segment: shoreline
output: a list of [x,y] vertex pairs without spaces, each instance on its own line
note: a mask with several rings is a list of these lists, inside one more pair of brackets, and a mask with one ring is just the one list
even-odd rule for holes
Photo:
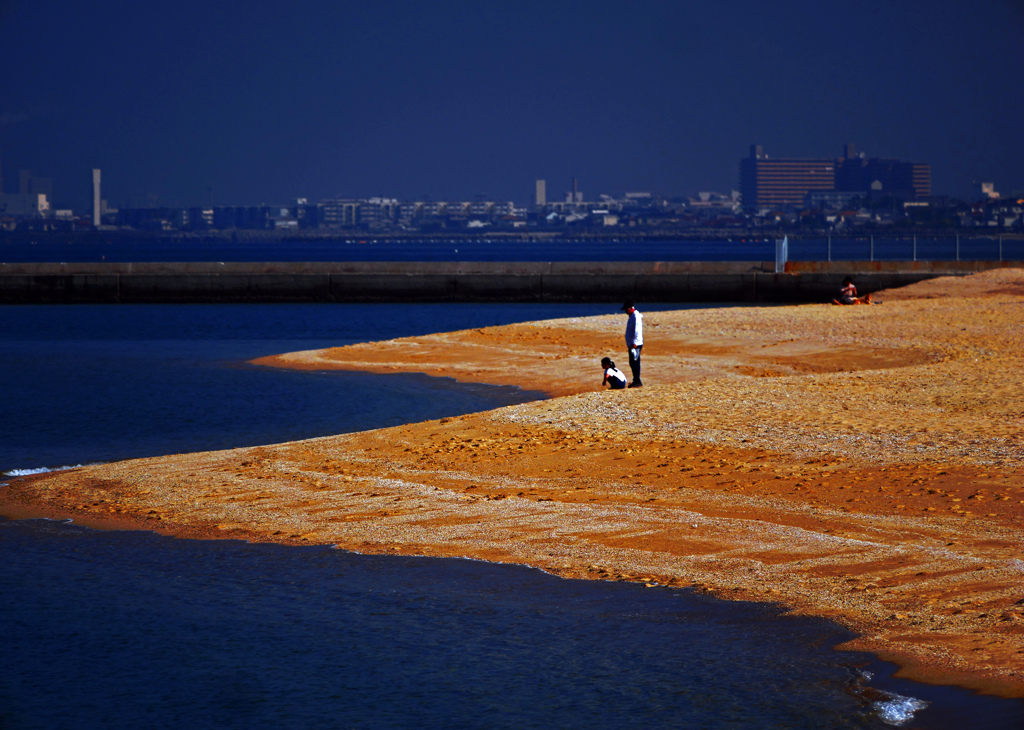
[[902,667],[900,676],[1012,697],[1024,697],[1024,602],[1021,595],[1024,482],[1018,340],[1024,318],[1024,272],[1003,270],[883,292],[884,307],[807,306],[649,313],[643,390],[598,392],[600,356],[620,354],[623,316],[604,316],[512,325],[265,358],[257,363],[274,367],[414,372],[545,391],[556,398],[436,421],[261,447],[143,459],[6,480],[2,513],[44,511],[82,523],[132,525],[182,537],[234,537],[298,544],[333,544],[360,552],[457,556],[533,565],[556,575],[688,586],[717,596],[782,604],[794,613],[828,617],[860,635],[841,647],[871,652]]

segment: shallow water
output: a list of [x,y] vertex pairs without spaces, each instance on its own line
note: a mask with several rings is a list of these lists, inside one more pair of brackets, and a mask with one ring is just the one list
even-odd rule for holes
[[847,691],[857,676],[847,657],[828,649],[844,636],[825,621],[781,620],[769,607],[722,603],[673,590],[559,579],[532,569],[459,560],[361,556],[328,549],[174,540],[144,533],[96,532],[60,522],[0,522],[0,543],[8,558],[0,573],[0,627],[8,671],[0,673],[4,727],[252,727],[258,722],[287,727],[695,727],[876,727],[868,709]]
[[450,379],[421,376],[284,371],[248,365],[250,359],[271,354],[541,318],[609,313],[612,306],[578,305],[551,306],[529,305],[255,305],[101,305],[0,307],[0,369],[5,387],[0,403],[0,472],[262,444],[384,427],[483,410],[541,397],[515,388],[480,385],[460,386]]
[[[559,579],[528,568],[457,560],[362,556],[326,549],[175,540],[145,533],[93,531],[65,522],[0,520],[0,647],[0,728],[249,727],[266,723],[286,727],[808,727],[888,727],[882,712],[910,706],[896,697],[881,706],[857,691],[865,668],[875,674],[869,686],[930,703],[925,709],[896,716],[926,728],[1024,727],[1024,704],[891,679],[892,666],[829,648],[846,635],[829,622],[781,617],[769,606],[721,602],[678,590]],[[534,396],[514,389],[460,386],[447,379],[287,372],[245,365],[248,358],[290,350],[516,321],[609,312],[614,307],[525,305],[227,305],[0,307],[0,371],[9,387],[0,401],[0,471],[269,442],[375,427],[501,405]]]

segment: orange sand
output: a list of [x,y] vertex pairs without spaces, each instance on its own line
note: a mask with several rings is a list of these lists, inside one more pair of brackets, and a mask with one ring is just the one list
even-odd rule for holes
[[904,676],[1024,697],[1024,467],[1024,354],[1024,271],[998,270],[968,277],[939,279],[875,295],[881,305],[853,307],[818,305],[653,312],[645,315],[644,389],[600,392],[600,357],[624,361],[624,315],[553,320],[282,355],[260,361],[274,367],[416,372],[548,391],[555,398],[462,417],[272,446],[136,460],[10,480],[2,513],[68,515],[85,524],[139,524],[174,535],[330,544],[363,552],[458,556],[530,564],[563,576],[691,586],[727,598],[777,601],[797,613],[829,617],[861,634],[846,647],[871,651],[901,664]]

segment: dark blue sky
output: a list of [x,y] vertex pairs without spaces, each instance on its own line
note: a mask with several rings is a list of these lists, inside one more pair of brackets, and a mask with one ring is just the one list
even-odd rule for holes
[[0,158],[7,192],[14,192],[21,167],[53,179],[57,206],[85,206],[92,167],[103,168],[104,196],[112,205],[285,203],[296,197],[385,195],[398,198],[471,199],[475,196],[529,202],[535,178],[547,179],[549,199],[570,188],[573,175],[586,195],[644,190],[671,196],[736,189],[739,159],[757,142],[773,157],[838,157],[845,141],[871,156],[929,162],[936,194],[968,195],[973,181],[993,181],[1001,192],[1024,189],[1024,4],[1021,0],[743,1],[548,1],[350,2],[343,0],[173,0],[0,0]]

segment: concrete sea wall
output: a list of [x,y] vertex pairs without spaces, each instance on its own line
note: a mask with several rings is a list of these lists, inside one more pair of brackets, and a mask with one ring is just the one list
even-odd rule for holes
[[938,276],[961,275],[996,267],[1023,268],[1024,262],[972,261],[946,262],[875,262],[789,262],[784,273],[774,274],[774,262],[364,262],[308,263],[67,263],[0,264],[0,303],[270,302],[510,301],[617,301],[628,298],[641,302],[722,302],[787,303],[827,301],[834,297],[844,276],[852,275],[861,293],[901,286]]

